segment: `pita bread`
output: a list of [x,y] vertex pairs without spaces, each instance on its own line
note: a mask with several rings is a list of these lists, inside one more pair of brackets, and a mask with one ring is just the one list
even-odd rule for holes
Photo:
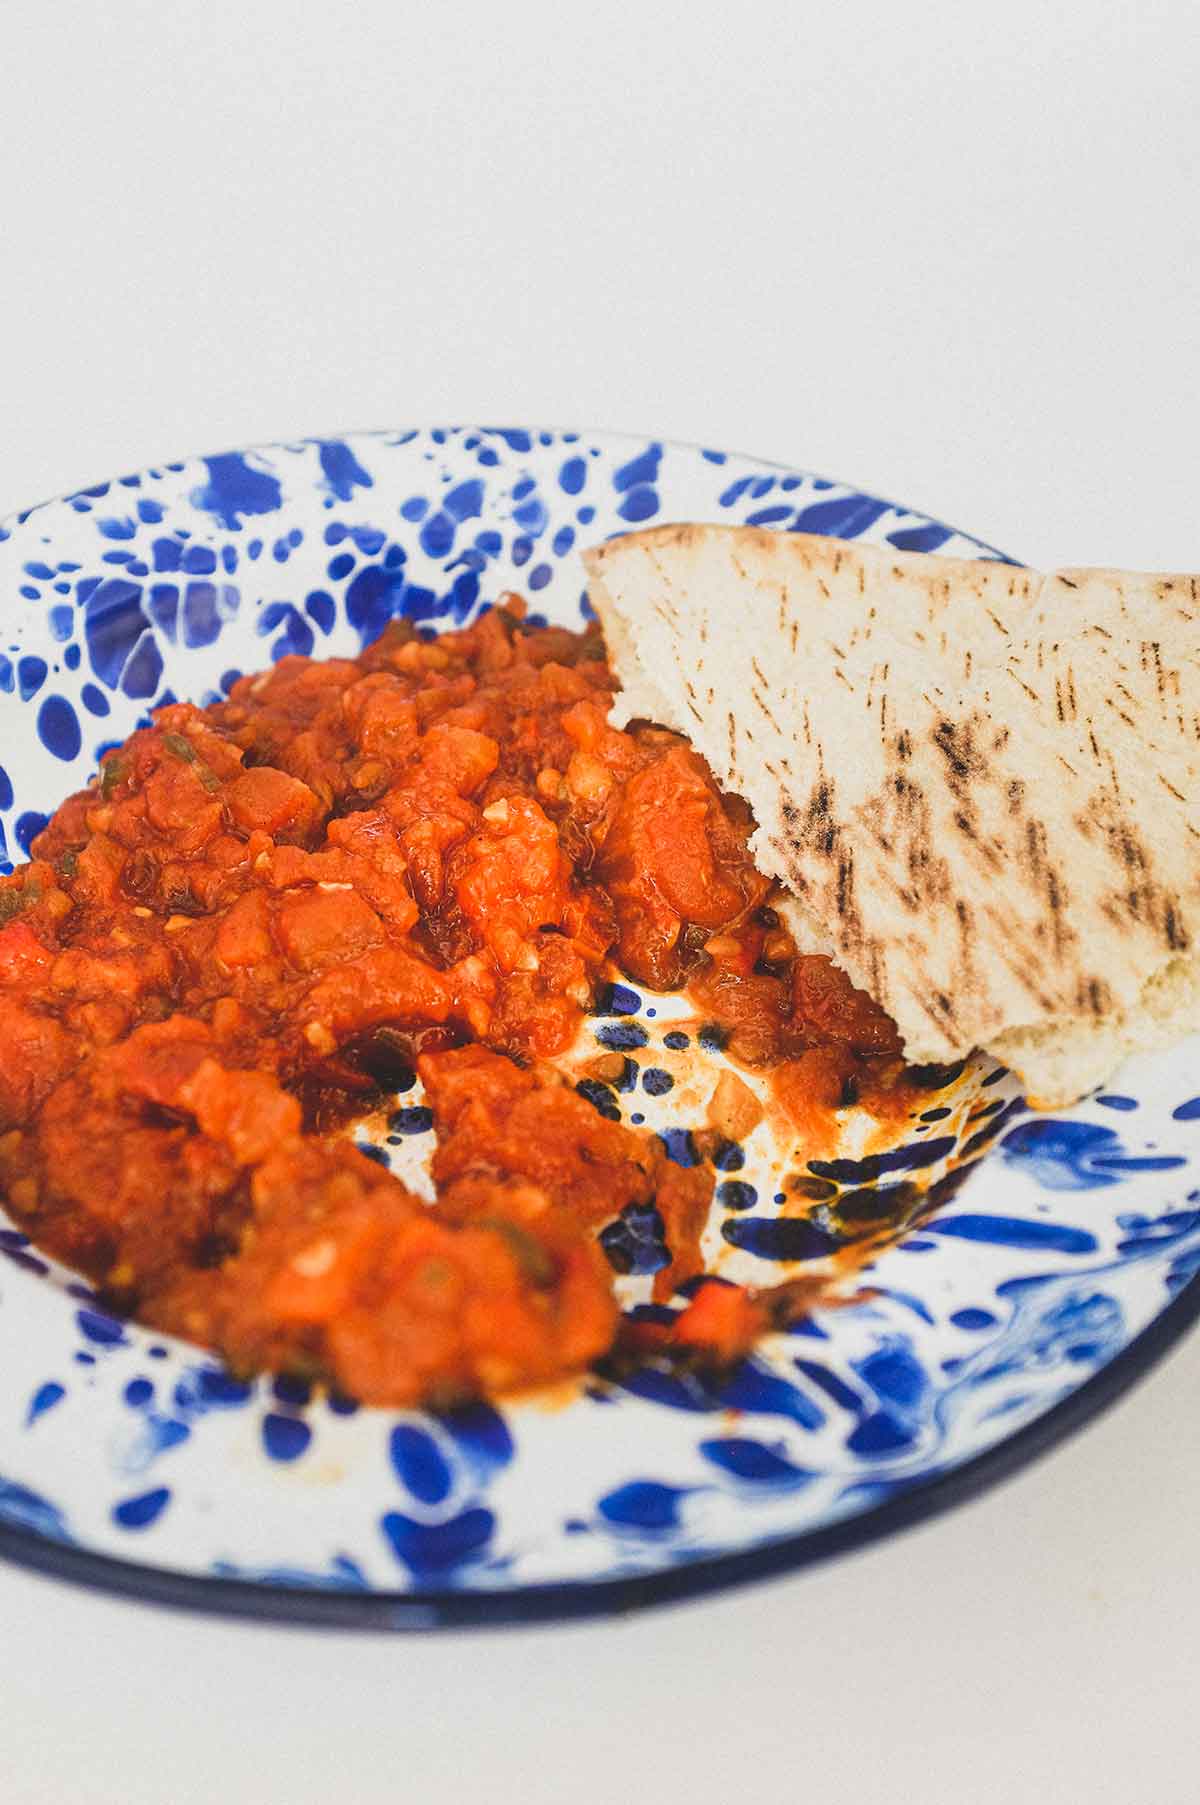
[[894,1016],[910,1060],[940,1064],[981,1046],[1017,1069],[1036,1104],[1064,1105],[1106,1078],[1128,1051],[1162,1045],[1200,1026],[1200,578],[1083,570],[1041,574],[997,561],[950,560],[761,529],[682,525],[624,536],[585,553],[590,593],[623,686],[613,719],[650,718],[685,732],[724,786],[746,798],[756,814],[755,860],[795,896],[791,919],[806,945],[826,950]]

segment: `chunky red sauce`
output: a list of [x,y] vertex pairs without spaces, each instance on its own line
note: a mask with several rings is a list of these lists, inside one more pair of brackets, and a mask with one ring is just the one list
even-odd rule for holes
[[[602,1117],[554,1068],[610,967],[658,989],[689,985],[699,1014],[722,1029],[736,1061],[774,1070],[777,1095],[803,1133],[820,1136],[837,1106],[861,1099],[884,1111],[901,1069],[893,1025],[824,960],[797,956],[746,851],[752,822],[680,737],[647,725],[619,732],[605,722],[614,687],[597,631],[526,630],[519,602],[432,641],[399,622],[357,660],[285,659],[208,709],[173,703],[104,760],[98,781],[61,805],[25,866],[0,883],[0,1181],[17,1217],[41,1244],[91,1276],[115,1307],[220,1351],[237,1371],[288,1370],[322,1378],[369,1403],[440,1402],[540,1383],[585,1367],[612,1347],[619,1316],[596,1231],[630,1203],[657,1205],[673,1258],[655,1284],[660,1298],[700,1271],[699,1236],[712,1195],[712,1169],[674,1165],[657,1139]],[[433,1208],[335,1133],[417,1069],[437,1133]],[[735,1288],[703,1285],[678,1323],[675,1339],[732,1357],[764,1326],[762,1306]]]

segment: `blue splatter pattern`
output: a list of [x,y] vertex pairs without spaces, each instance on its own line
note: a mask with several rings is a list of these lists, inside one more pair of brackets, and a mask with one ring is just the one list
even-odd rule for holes
[[[585,1029],[579,1088],[604,1115],[648,1126],[680,1164],[711,1163],[717,1188],[707,1254],[725,1277],[766,1281],[810,1270],[884,1221],[911,1221],[911,1232],[872,1252],[866,1287],[846,1308],[816,1311],[721,1378],[654,1366],[591,1381],[573,1398],[427,1414],[370,1411],[294,1379],[244,1383],[189,1348],[109,1317],[85,1286],[0,1226],[6,1365],[0,1389],[0,1523],[59,1542],[236,1581],[349,1593],[469,1591],[500,1595],[527,1585],[633,1577],[823,1527],[952,1468],[1025,1426],[1116,1356],[1200,1270],[1200,1099],[1188,1050],[1133,1066],[1097,1098],[1051,1119],[1030,1115],[1010,1078],[971,1066],[892,1149],[776,1169],[755,1134],[741,1144],[702,1134],[703,1100],[724,1060],[720,1031],[683,1017],[679,1003],[613,983]],[[101,752],[172,695],[207,701],[228,691],[237,674],[292,654],[351,655],[399,614],[428,630],[462,622],[511,587],[533,598],[538,617],[574,626],[588,615],[579,548],[654,521],[708,519],[829,533],[906,550],[999,556],[938,522],[824,479],[720,452],[584,433],[457,427],[307,440],[166,465],[96,485],[0,525],[0,581],[7,611],[0,666],[5,751],[0,776],[0,863],[22,857],[58,800],[87,781]],[[662,1220],[653,1208],[627,1211],[603,1236],[626,1308],[652,1322],[683,1306],[650,1300],[665,1254]],[[432,1145],[431,1118],[416,1084],[398,1096],[371,1149],[408,1176],[422,1171]],[[965,1150],[986,1157],[966,1175],[950,1165]]]

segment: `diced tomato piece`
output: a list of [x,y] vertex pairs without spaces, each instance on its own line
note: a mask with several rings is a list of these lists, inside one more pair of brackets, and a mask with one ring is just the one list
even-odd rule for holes
[[849,977],[828,958],[816,954],[796,957],[793,966],[792,1022],[795,1030],[808,1035],[815,1041],[833,1041],[866,1054],[898,1054],[902,1046],[895,1024],[868,994],[854,987]]
[[127,850],[104,833],[94,833],[77,855],[72,883],[73,894],[80,900],[99,905],[111,905],[118,897],[121,875],[128,857]]
[[0,995],[0,1043],[4,1055],[0,1062],[0,1130],[24,1124],[57,1083],[75,1067],[85,1050],[54,1016],[29,1009],[10,995]]
[[175,848],[181,852],[194,852],[204,845],[220,828],[222,821],[222,806],[204,785],[194,764],[169,755],[154,771],[146,783],[144,794],[146,816],[155,828],[171,836]]
[[823,1150],[831,1144],[836,1132],[836,1110],[854,1099],[846,1094],[846,1086],[853,1083],[857,1068],[853,1053],[842,1045],[825,1045],[812,1048],[777,1068],[774,1079],[775,1093],[803,1144],[811,1153]]
[[264,1072],[227,1070],[210,1057],[203,1060],[179,1088],[178,1097],[183,1106],[193,1112],[203,1133],[227,1146],[239,1164],[252,1165],[265,1159],[270,1152],[299,1133],[302,1113],[299,1102],[281,1088],[271,1076]]
[[287,893],[280,902],[277,925],[278,936],[289,957],[304,970],[318,970],[337,961],[351,960],[385,938],[378,914],[348,886],[328,889],[320,887]]
[[418,956],[387,945],[373,949],[352,962],[337,965],[311,987],[296,1005],[295,1016],[302,1027],[317,1023],[327,1027],[335,1041],[380,1022],[421,1023],[444,1023],[452,1012],[452,996],[447,977]]
[[37,937],[27,922],[19,919],[9,923],[0,930],[0,983],[18,984],[29,990],[38,988],[49,973],[55,957]]
[[301,842],[307,841],[323,819],[323,811],[319,800],[306,783],[284,771],[266,766],[259,766],[244,772],[235,779],[226,792],[226,800],[234,821],[246,834],[261,829],[276,838]]
[[253,967],[271,958],[275,951],[271,930],[271,913],[268,899],[264,892],[255,890],[243,893],[231,907],[218,928],[214,949],[215,955],[226,967]]
[[431,780],[445,782],[462,795],[474,795],[490,775],[496,770],[499,760],[499,748],[495,740],[486,735],[462,726],[438,724],[430,728],[421,742],[420,759],[422,770]]
[[686,1308],[676,1319],[671,1329],[671,1339],[675,1342],[704,1349],[723,1362],[729,1362],[748,1352],[767,1326],[766,1314],[761,1303],[741,1287],[710,1280],[699,1286]]
[[540,806],[530,798],[516,795],[498,799],[485,810],[480,832],[472,838],[459,864],[454,890],[461,911],[505,972],[537,968],[537,952],[530,937],[544,925],[560,926],[568,903],[570,872],[560,848],[556,830]]
[[308,1241],[298,1248],[268,1283],[261,1298],[264,1315],[285,1323],[327,1324],[342,1313],[350,1303],[365,1261],[381,1238],[376,1218],[367,1210],[342,1217],[336,1224],[319,1224]]

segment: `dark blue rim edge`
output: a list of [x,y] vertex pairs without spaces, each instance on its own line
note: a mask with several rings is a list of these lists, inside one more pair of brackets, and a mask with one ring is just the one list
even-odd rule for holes
[[[697,1560],[653,1574],[602,1581],[554,1583],[495,1592],[450,1590],[400,1593],[327,1591],[212,1576],[199,1577],[93,1552],[0,1523],[0,1558],[45,1575],[146,1603],[205,1614],[296,1626],[388,1631],[506,1627],[630,1614],[650,1607],[683,1602],[791,1572],[863,1548],[967,1502],[1031,1464],[1092,1421],[1150,1373],[1200,1317],[1199,1273],[1124,1349],[1070,1395],[994,1447],[846,1519],[740,1553]],[[726,455],[770,469],[793,471],[793,466],[735,450]],[[655,437],[610,428],[588,428],[599,436],[632,440]],[[1000,560],[1017,562],[974,535],[950,529]],[[377,436],[403,429],[382,427],[341,432],[338,437]],[[664,440],[681,449],[703,451],[698,441]],[[245,450],[264,450],[299,441],[264,441]],[[540,426],[526,431],[582,432],[586,429]],[[15,513],[4,524],[20,524]]]
[[554,1583],[496,1592],[434,1591],[408,1593],[323,1591],[213,1577],[196,1577],[59,1544],[33,1532],[0,1525],[0,1557],[54,1577],[158,1605],[272,1623],[381,1631],[504,1627],[617,1615],[691,1599],[787,1573],[865,1547],[974,1498],[1013,1475],[1081,1429],[1147,1375],[1200,1317],[1200,1277],[1198,1273],[1146,1328],[1096,1374],[1022,1430],[961,1465],[923,1481],[853,1517],[745,1552],[697,1561],[650,1575],[592,1582]]

